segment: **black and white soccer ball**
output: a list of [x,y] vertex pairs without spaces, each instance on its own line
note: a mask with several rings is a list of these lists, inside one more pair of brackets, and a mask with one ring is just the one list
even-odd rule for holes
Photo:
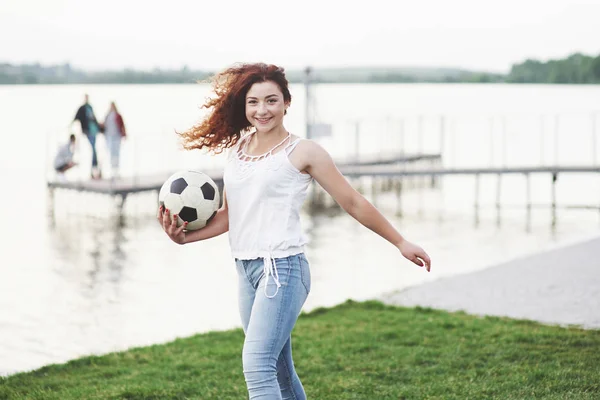
[[159,205],[163,206],[170,211],[171,216],[178,215],[178,226],[182,225],[184,221],[188,221],[187,230],[195,230],[200,229],[207,225],[215,215],[220,205],[220,198],[218,189],[214,181],[206,174],[198,171],[190,170],[183,170],[175,173],[167,179],[160,189],[159,196]]

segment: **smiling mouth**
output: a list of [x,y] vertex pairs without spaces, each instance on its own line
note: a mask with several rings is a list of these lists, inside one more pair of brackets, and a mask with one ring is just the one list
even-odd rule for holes
[[268,123],[271,119],[272,118],[256,118],[257,121],[262,124]]

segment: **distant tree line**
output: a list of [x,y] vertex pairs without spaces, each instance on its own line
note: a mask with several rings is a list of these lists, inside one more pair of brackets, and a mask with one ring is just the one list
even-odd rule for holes
[[580,53],[576,53],[564,59],[543,62],[529,59],[522,63],[513,65],[505,80],[510,83],[550,83],[581,84],[600,83],[600,54],[595,57],[588,56]]
[[43,66],[39,64],[23,65],[6,64],[0,64],[0,84],[148,84],[171,83],[193,83],[199,80],[207,79],[211,75],[211,71],[194,71],[186,67],[176,70],[165,70],[157,68],[151,71],[143,71],[128,69],[116,71],[86,72],[82,70],[72,68],[70,64],[66,64],[51,66]]
[[[386,68],[382,67],[366,68],[327,68],[315,69],[312,76],[314,81],[322,83],[387,83],[402,82],[406,83],[419,82],[446,83],[540,83],[563,84],[600,84],[600,54],[595,57],[576,53],[562,59],[544,62],[530,59],[518,64],[514,64],[508,74],[502,74],[443,68]],[[192,83],[208,79],[215,72],[206,70],[192,70],[186,66],[176,70],[155,69],[150,71],[127,69],[120,71],[87,72],[79,69],[72,68],[70,64],[43,66],[39,64],[23,65],[6,64],[0,64],[0,84],[166,84]],[[305,77],[302,70],[292,70],[287,72],[290,83],[302,83]]]

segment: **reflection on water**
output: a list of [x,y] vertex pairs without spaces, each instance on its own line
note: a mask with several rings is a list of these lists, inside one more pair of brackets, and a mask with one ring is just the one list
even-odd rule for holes
[[[200,332],[238,327],[236,279],[226,234],[205,242],[182,246],[170,242],[154,219],[155,200],[153,196],[140,196],[129,199],[123,216],[116,215],[110,198],[65,194],[55,199],[56,210],[48,216],[48,226],[40,235],[40,242],[31,249],[19,243],[7,250],[12,269],[3,269],[0,327],[0,372],[4,374],[38,367],[88,354],[99,354],[131,347],[163,342]],[[303,224],[311,241],[306,251],[312,268],[313,288],[305,307],[307,311],[320,306],[331,306],[350,298],[361,300],[444,276],[470,272],[511,258],[549,248],[557,244],[597,234],[598,222],[594,211],[562,212],[555,229],[550,229],[548,209],[532,209],[530,222],[525,222],[527,212],[524,207],[504,207],[499,225],[495,207],[481,207],[478,225],[473,224],[472,204],[461,210],[446,207],[443,201],[452,195],[448,190],[429,189],[424,193],[410,192],[403,199],[404,219],[396,217],[397,204],[394,193],[379,194],[376,204],[401,232],[427,249],[433,260],[433,272],[428,274],[403,259],[396,249],[335,207],[303,215]],[[78,205],[97,211],[91,216],[72,208]]]

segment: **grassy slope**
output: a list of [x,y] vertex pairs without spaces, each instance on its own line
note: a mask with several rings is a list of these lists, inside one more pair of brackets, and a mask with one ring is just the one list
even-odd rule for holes
[[[349,302],[331,309],[320,309],[301,316],[294,332],[294,358],[309,399],[472,399],[600,399],[600,331],[553,327],[530,322],[488,317],[484,318],[419,308],[413,309],[385,306],[377,302]],[[242,330],[198,335],[170,343],[96,357],[86,357],[61,365],[48,366],[35,371],[0,379],[0,399],[247,399],[241,366]]]

